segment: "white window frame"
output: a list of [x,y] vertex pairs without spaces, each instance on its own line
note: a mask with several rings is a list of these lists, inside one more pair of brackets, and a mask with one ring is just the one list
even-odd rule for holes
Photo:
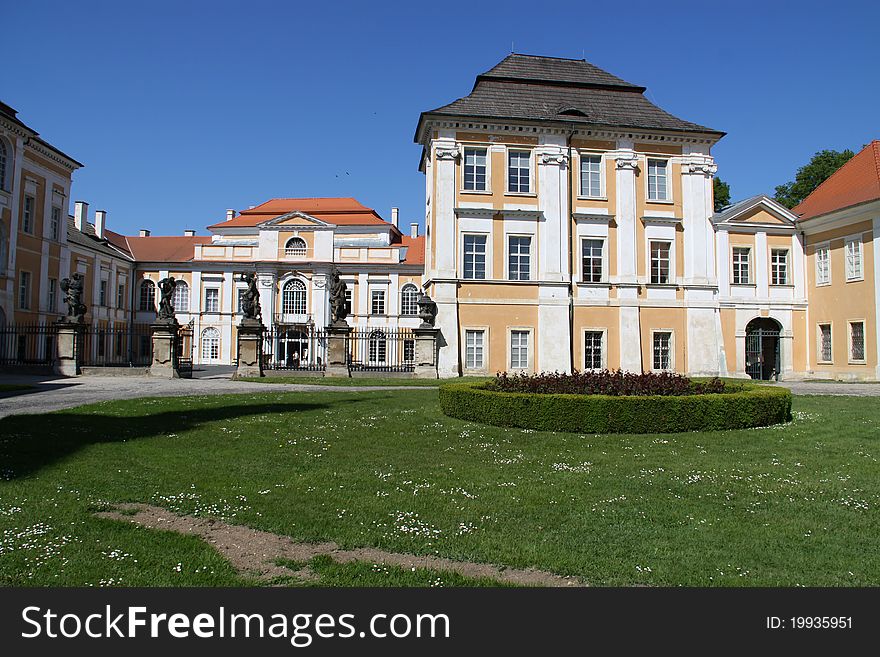
[[[675,372],[675,330],[666,328],[651,329],[651,370],[657,372]],[[668,350],[669,356],[669,360],[668,367],[664,368],[655,368],[655,353],[656,347],[655,342],[657,334],[669,334],[669,346]]]
[[[830,242],[826,242],[816,245],[814,254],[815,260],[815,274],[816,286],[826,286],[831,284],[832,280],[831,255]],[[822,272],[820,265],[824,258],[819,254],[824,254],[825,272],[824,270],[825,277],[821,276]]]
[[[401,287],[400,296],[400,316],[417,316],[419,312],[418,307],[419,290],[418,286],[410,282],[405,284]],[[414,299],[409,306],[406,300],[407,293],[411,293],[414,292]],[[406,311],[411,310],[411,312]]]
[[32,273],[28,270],[19,270],[18,293],[18,306],[20,310],[31,310],[31,291],[33,278]]
[[[281,312],[285,315],[304,315],[308,314],[308,284],[304,281],[298,278],[292,278],[283,282],[281,289]],[[298,307],[297,299],[301,294],[301,306]],[[302,312],[297,312],[301,308]]]
[[[491,151],[489,146],[472,145],[462,146],[461,159],[461,191],[465,193],[482,194],[491,194]],[[485,176],[485,185],[483,189],[469,189],[466,185],[466,171],[467,151],[481,150],[485,152],[486,159],[485,166],[486,171]],[[474,175],[476,185],[476,169]]]
[[[492,278],[491,263],[492,258],[490,256],[492,252],[491,235],[485,232],[471,231],[461,232],[460,250],[461,256],[461,278],[464,280],[488,280]],[[466,261],[465,244],[466,238],[472,236],[485,238],[485,249],[483,254],[484,260],[484,278],[468,278],[466,275]]]
[[[593,284],[599,284],[606,283],[608,279],[608,264],[607,260],[608,244],[608,240],[605,236],[582,235],[580,238],[580,254],[579,258],[580,278],[580,283]],[[587,241],[596,241],[601,242],[601,252],[600,256],[601,268],[601,276],[599,281],[585,281],[586,271],[584,264],[584,243]]]
[[108,279],[101,279],[99,283],[99,300],[98,305],[104,307],[108,306],[107,299],[109,287],[109,283]]
[[[201,362],[215,362],[221,359],[222,333],[217,327],[204,327],[200,333],[200,345],[199,343]],[[205,350],[211,343],[206,342],[206,335],[210,332],[211,337],[209,338],[216,346],[216,354],[213,353],[213,348],[208,352],[208,356],[205,355]]]
[[[752,257],[753,247],[746,245],[732,245],[731,250],[731,285],[753,285],[752,268]],[[742,261],[737,262],[737,251],[745,251],[746,255],[745,262],[745,267],[746,279],[744,282],[741,278],[739,282],[736,279],[738,271],[737,265],[743,265]]]
[[[583,350],[582,359],[584,371],[595,371],[607,369],[607,328],[585,327],[582,331],[581,345]],[[596,334],[600,334],[600,367],[595,367],[589,366],[587,361],[586,334]]]
[[[667,158],[655,156],[646,156],[645,175],[645,197],[647,202],[652,203],[673,203],[672,182],[672,165],[671,158]],[[651,175],[650,171],[652,162],[661,162],[665,164],[665,194],[663,197],[651,198],[650,179]]]
[[[220,311],[220,287],[209,286],[211,287],[205,287],[203,296],[204,300],[204,312],[207,314],[218,314]],[[212,299],[216,301],[216,308],[212,309],[209,304],[209,293],[216,293],[216,297]]]
[[[847,345],[848,357],[848,362],[852,364],[866,364],[867,360],[867,338],[866,323],[864,319],[851,319],[847,321],[847,333],[848,341]],[[853,348],[853,331],[852,329],[854,324],[861,324],[862,328],[862,358],[858,359],[854,357]]]
[[[284,248],[285,257],[302,257],[308,255],[308,244],[306,240],[298,235],[294,235],[286,240]],[[291,246],[292,242],[296,242],[297,246]]]
[[[647,265],[647,280],[649,285],[659,286],[666,285],[674,285],[676,280],[675,265],[675,239],[647,237],[647,256],[648,260]],[[664,243],[669,246],[668,253],[668,274],[666,282],[654,282],[653,277],[653,243]]]
[[53,205],[51,209],[50,222],[50,239],[58,242],[60,237],[61,215],[61,207]]
[[[177,280],[172,298],[172,302],[175,312],[187,313],[189,312],[190,290],[188,283],[183,280]],[[182,296],[184,303],[178,306],[178,302]]]
[[[514,326],[507,329],[507,359],[506,364],[508,371],[527,372],[531,372],[533,368],[535,343],[534,338],[534,329],[531,327],[518,327]],[[526,365],[513,367],[513,335],[516,334],[527,333],[526,354]]]
[[[526,233],[507,233],[505,236],[505,278],[510,281],[528,281],[534,278],[533,254],[534,250],[534,235]],[[511,238],[527,238],[529,241],[528,253],[526,257],[528,258],[528,276],[525,278],[512,278],[511,269]]]
[[[530,148],[510,146],[505,153],[505,192],[508,195],[523,196],[535,196],[534,155],[534,151]],[[528,156],[528,163],[527,167],[528,177],[528,191],[515,191],[510,189],[510,158],[513,153],[526,153]]]
[[[584,151],[579,153],[578,166],[578,198],[588,200],[607,200],[605,173],[606,166],[604,153]],[[599,158],[599,195],[587,194],[584,188],[583,163],[586,158]]]
[[[370,288],[370,315],[375,316],[383,316],[387,315],[387,297],[386,290],[381,288]],[[377,313],[377,300],[381,306],[380,310]]]
[[36,200],[34,196],[25,193],[22,208],[22,220],[20,228],[22,233],[33,235],[35,228],[35,220]]
[[[770,247],[770,271],[769,282],[770,286],[780,287],[789,286],[791,285],[791,249],[782,247]],[[785,268],[785,277],[784,282],[774,282],[775,275],[774,272],[774,252],[784,252],[786,255],[784,264]]]
[[[832,322],[817,322],[816,326],[817,344],[817,351],[816,355],[817,359],[817,364],[833,364],[833,360],[834,356],[833,349],[834,344],[833,339],[834,331]],[[829,341],[829,359],[823,358],[823,340],[822,329],[823,325],[828,327]]]
[[[143,279],[138,286],[138,311],[143,312],[156,312],[156,283],[150,279]],[[144,303],[144,289],[148,288],[151,289],[152,293],[147,293],[146,303]]]
[[116,297],[117,305],[116,307],[120,309],[124,309],[125,305],[125,283],[117,283],[117,292]]
[[[467,326],[462,329],[463,360],[464,368],[468,373],[481,372],[486,372],[488,368],[488,364],[489,328],[485,326]],[[479,365],[471,366],[468,363],[468,333],[481,334],[482,338],[482,342],[480,346],[481,354],[481,360]]]
[[[845,282],[864,281],[864,255],[861,235],[845,237],[844,244]],[[853,265],[851,269],[850,250],[852,245],[858,245],[853,254]]]
[[48,285],[47,294],[47,312],[53,313],[57,311],[57,300],[58,282],[56,278],[48,278],[47,285]]

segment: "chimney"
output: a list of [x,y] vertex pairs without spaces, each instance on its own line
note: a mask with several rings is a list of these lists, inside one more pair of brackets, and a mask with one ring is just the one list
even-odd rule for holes
[[83,201],[76,201],[75,204],[75,213],[74,211],[75,226],[77,230],[82,231],[87,222],[88,210],[88,203]]
[[106,226],[106,211],[102,210],[98,210],[95,214],[95,230],[96,236],[100,239],[104,239],[105,230]]
[[140,229],[139,233],[139,237],[149,237],[150,235],[150,230],[148,229]]
[[196,235],[196,231],[191,229],[186,229],[188,230],[184,230],[184,236],[189,237],[193,237]]
[[233,209],[227,209],[226,214],[226,220],[228,221],[234,219],[236,215],[236,211]]
[[398,227],[399,212],[399,208],[395,207],[391,207],[391,222],[394,227]]
[[410,234],[411,238],[417,238],[419,234],[419,224],[417,223],[411,223],[410,226]]

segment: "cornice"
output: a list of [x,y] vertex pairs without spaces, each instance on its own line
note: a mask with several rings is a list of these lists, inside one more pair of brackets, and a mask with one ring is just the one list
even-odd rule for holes
[[609,224],[613,222],[615,215],[613,214],[594,213],[586,212],[574,212],[571,216],[577,221]]

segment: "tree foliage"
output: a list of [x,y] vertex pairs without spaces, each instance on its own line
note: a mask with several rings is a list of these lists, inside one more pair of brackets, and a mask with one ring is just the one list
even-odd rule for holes
[[730,204],[730,185],[716,176],[713,182],[714,210],[716,213]]
[[799,168],[795,176],[795,180],[775,187],[775,200],[788,208],[792,208],[802,201],[823,182],[855,155],[853,151],[847,149],[839,152],[834,150],[823,150],[816,153],[812,158],[809,163]]

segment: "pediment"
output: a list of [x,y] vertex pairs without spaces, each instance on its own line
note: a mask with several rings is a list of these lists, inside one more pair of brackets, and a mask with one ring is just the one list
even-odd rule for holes
[[299,211],[293,211],[273,218],[261,223],[259,227],[273,227],[278,228],[291,227],[304,228],[302,227],[323,228],[333,227],[332,225],[306,213]]
[[791,211],[769,197],[761,196],[734,205],[719,212],[713,218],[713,222],[717,225],[761,226],[795,229],[796,216]]

